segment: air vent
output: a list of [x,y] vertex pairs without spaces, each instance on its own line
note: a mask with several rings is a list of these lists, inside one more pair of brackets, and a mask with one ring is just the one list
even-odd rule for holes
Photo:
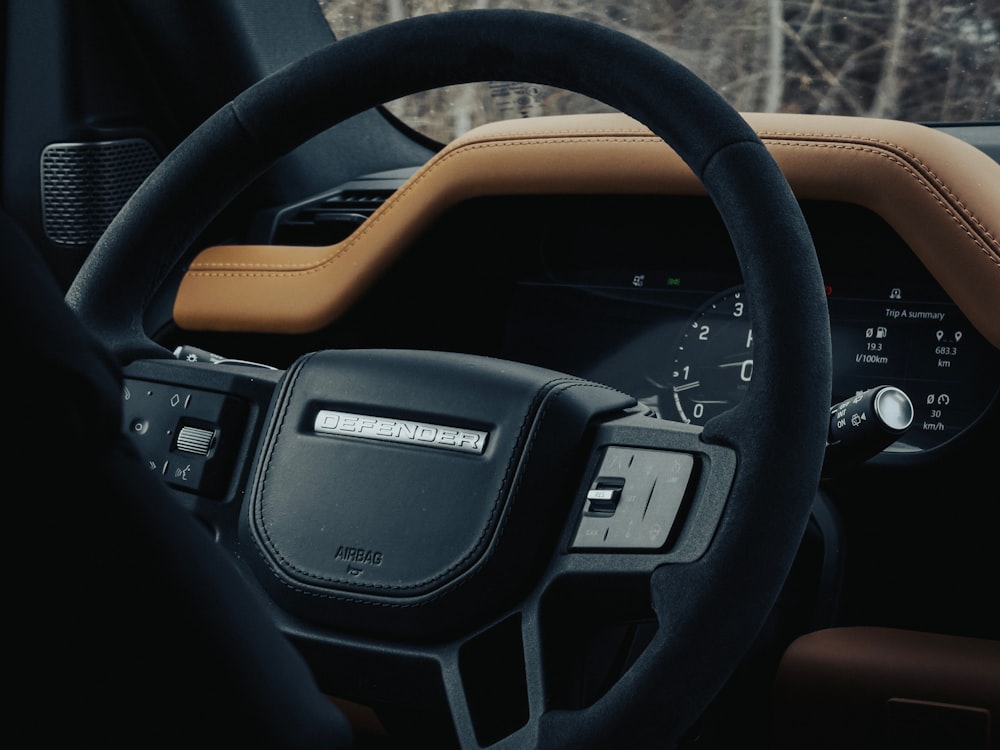
[[381,190],[345,190],[340,193],[325,199],[323,205],[333,207],[347,207],[374,211],[395,191],[383,189]]
[[339,191],[300,205],[279,215],[274,228],[273,242],[277,244],[298,245],[329,245],[344,239],[393,194],[394,189],[356,189]]
[[406,167],[366,175],[341,184],[325,192],[294,204],[277,207],[264,211],[255,218],[249,232],[248,241],[252,243],[323,246],[340,242],[348,236],[389,198],[417,171],[420,167]]

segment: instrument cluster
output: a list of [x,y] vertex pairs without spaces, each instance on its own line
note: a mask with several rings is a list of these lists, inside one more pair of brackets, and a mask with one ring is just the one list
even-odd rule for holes
[[[699,425],[740,402],[753,378],[754,331],[749,318],[753,300],[743,285],[732,248],[707,202],[692,198],[673,202],[687,222],[663,222],[662,212],[636,214],[643,219],[621,222],[621,212],[595,213],[569,230],[563,223],[546,233],[540,243],[538,268],[516,283],[504,355],[577,374],[626,390],[665,418]],[[907,393],[915,410],[911,427],[882,454],[921,454],[947,444],[976,422],[992,406],[1000,386],[1000,353],[981,336],[900,239],[873,213],[844,203],[802,206],[814,235],[829,304],[833,350],[833,403],[878,386],[892,385]]]

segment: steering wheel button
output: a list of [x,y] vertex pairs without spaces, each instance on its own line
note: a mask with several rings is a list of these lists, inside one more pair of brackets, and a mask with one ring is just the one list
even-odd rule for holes
[[611,525],[609,519],[590,516],[582,520],[575,539],[571,546],[574,549],[598,549],[607,547],[607,540],[610,534]]
[[166,467],[164,477],[168,484],[191,491],[198,491],[203,486],[204,462],[199,460],[186,461],[174,459]]
[[126,378],[123,405],[123,420],[148,469],[161,475],[172,487],[215,499],[222,495],[228,483],[246,421],[246,405],[242,400],[225,394],[196,388],[188,388],[136,378]]
[[599,473],[615,471],[620,474],[619,478],[610,479],[599,476],[587,494],[587,504],[571,548],[578,550],[659,550],[666,544],[685,496],[694,464],[693,456],[683,453],[613,447],[607,448]]

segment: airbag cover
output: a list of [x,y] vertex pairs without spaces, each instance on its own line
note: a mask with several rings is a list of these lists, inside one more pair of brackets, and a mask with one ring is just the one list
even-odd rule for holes
[[516,592],[543,560],[579,475],[566,469],[578,463],[582,433],[595,416],[633,406],[634,400],[609,388],[547,370],[499,360],[425,351],[322,351],[300,359],[286,373],[274,403],[243,526],[260,554],[256,562],[271,595],[294,614],[328,623],[394,632],[434,632],[464,623]]

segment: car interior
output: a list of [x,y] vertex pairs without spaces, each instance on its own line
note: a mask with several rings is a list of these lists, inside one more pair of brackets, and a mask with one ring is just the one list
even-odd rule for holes
[[[1000,749],[1000,496],[995,475],[1000,412],[1000,119],[947,122],[797,111],[740,111],[682,63],[594,16],[522,10],[531,3],[478,3],[479,9],[420,14],[338,38],[317,0],[92,1],[0,1],[3,58],[0,227],[5,328],[11,333],[9,471],[15,727],[30,744],[71,739],[114,747],[439,748],[768,748]],[[493,119],[442,142],[406,122],[386,105],[418,92],[493,80],[573,91],[603,105],[600,111]],[[1000,118],[1000,68],[983,110]]]

